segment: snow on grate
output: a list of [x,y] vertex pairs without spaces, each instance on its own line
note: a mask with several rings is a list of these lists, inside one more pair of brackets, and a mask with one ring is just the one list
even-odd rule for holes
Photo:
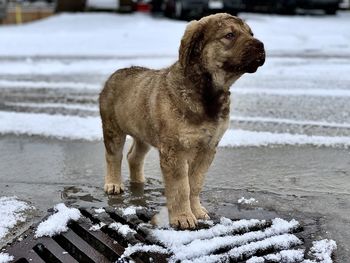
[[168,227],[162,228],[153,226],[149,223],[156,212],[153,210],[140,207],[129,207],[125,209],[107,207],[103,209],[79,209],[81,215],[78,221],[71,221],[66,226],[68,231],[59,233],[50,237],[34,238],[35,229],[29,231],[27,238],[20,242],[16,242],[4,250],[5,254],[14,256],[14,262],[73,262],[193,262],[207,263],[212,262],[243,262],[250,263],[273,262],[296,263],[314,263],[319,262],[330,263],[337,244],[332,240],[324,240],[312,242],[309,230],[304,229],[298,221],[278,218],[271,220],[259,220],[255,219],[243,220],[232,220],[224,217],[200,222],[197,230],[188,230],[180,231]]

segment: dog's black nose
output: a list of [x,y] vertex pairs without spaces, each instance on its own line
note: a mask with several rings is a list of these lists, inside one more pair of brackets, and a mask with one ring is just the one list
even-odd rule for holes
[[259,50],[264,50],[264,44],[260,41],[256,39],[255,42],[255,48]]
[[254,47],[257,52],[257,61],[260,67],[261,66],[264,64],[265,60],[265,53],[264,44],[260,41],[256,39],[255,38]]

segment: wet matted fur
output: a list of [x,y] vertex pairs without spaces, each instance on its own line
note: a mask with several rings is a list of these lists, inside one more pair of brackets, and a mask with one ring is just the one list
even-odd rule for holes
[[208,219],[207,210],[201,205],[199,195],[203,185],[204,177],[214,157],[218,143],[229,125],[230,94],[229,88],[244,73],[253,73],[264,63],[265,53],[263,44],[255,38],[249,26],[239,18],[223,13],[205,17],[197,21],[193,21],[188,24],[180,45],[178,61],[166,69],[156,70],[140,67],[132,67],[118,70],[108,79],[100,95],[100,112],[102,120],[104,141],[106,152],[107,172],[104,189],[109,194],[118,194],[124,189],[121,180],[121,171],[122,153],[126,135],[132,136],[134,140],[127,157],[129,164],[131,182],[144,182],[143,165],[144,159],[151,145],[159,150],[160,164],[164,181],[170,224],[182,228],[194,228],[198,219]]

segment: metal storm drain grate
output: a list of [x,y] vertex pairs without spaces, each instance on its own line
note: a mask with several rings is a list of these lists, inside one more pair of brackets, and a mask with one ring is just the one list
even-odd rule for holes
[[303,262],[305,258],[310,259],[309,263],[322,261],[312,255],[311,243],[308,237],[312,236],[312,227],[302,227],[295,221],[286,221],[281,219],[267,220],[232,220],[224,218],[211,221],[200,222],[198,231],[177,231],[170,229],[153,228],[149,223],[155,212],[144,208],[136,209],[136,214],[127,214],[122,210],[111,208],[107,208],[96,213],[96,209],[80,209],[82,216],[77,222],[70,222],[68,231],[52,237],[34,238],[35,227],[28,230],[23,240],[15,242],[4,250],[7,253],[14,256],[14,262],[18,263],[33,262],[48,262],[52,263],[61,262],[99,262],[180,262],[188,260],[190,262],[245,262],[249,263],[262,262]]

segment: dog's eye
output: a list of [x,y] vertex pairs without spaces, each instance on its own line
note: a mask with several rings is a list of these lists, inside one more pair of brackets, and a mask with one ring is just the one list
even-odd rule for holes
[[225,37],[226,39],[230,40],[234,39],[235,36],[232,32],[225,35]]

